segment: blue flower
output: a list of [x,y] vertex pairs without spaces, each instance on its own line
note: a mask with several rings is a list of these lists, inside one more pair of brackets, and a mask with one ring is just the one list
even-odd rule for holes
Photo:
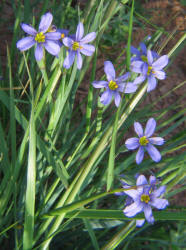
[[61,39],[63,39],[68,36],[69,30],[63,29],[57,29],[57,31],[61,33]]
[[24,51],[28,50],[30,48],[36,44],[35,55],[36,60],[39,61],[43,58],[43,47],[51,54],[55,56],[60,52],[60,47],[57,41],[61,38],[61,34],[59,32],[55,32],[51,29],[51,25],[53,18],[52,14],[48,12],[41,17],[41,20],[39,26],[39,31],[37,32],[34,28],[29,25],[23,23],[22,22],[21,27],[29,36],[26,37],[18,41],[16,45],[19,50]]
[[[131,46],[131,52],[133,55],[131,58],[131,62],[136,61],[140,61],[144,63],[147,63],[147,49],[145,43],[140,43],[140,50],[136,49],[135,47]],[[151,51],[154,59],[158,59],[159,55],[154,51]]]
[[92,45],[86,44],[92,41],[96,38],[96,33],[94,32],[92,32],[88,34],[83,38],[84,32],[84,28],[82,23],[80,22],[77,27],[76,34],[75,38],[73,40],[73,37],[65,37],[63,40],[63,44],[67,47],[69,48],[66,58],[65,58],[63,66],[68,69],[69,68],[70,68],[74,61],[75,57],[76,54],[77,56],[77,68],[80,69],[82,68],[82,62],[83,62],[82,58],[81,53],[87,56],[91,56],[94,52],[95,51],[95,47]]
[[136,155],[136,163],[139,164],[141,163],[144,157],[144,150],[146,149],[153,161],[158,162],[161,160],[161,155],[157,149],[153,146],[153,144],[158,145],[163,145],[164,143],[164,139],[161,137],[151,137],[155,130],[156,126],[156,122],[154,118],[150,118],[147,122],[145,130],[145,132],[143,132],[143,129],[140,123],[139,122],[135,122],[134,125],[134,129],[137,134],[139,137],[140,138],[135,137],[127,139],[125,143],[127,149],[132,150],[139,148],[139,149]]
[[[166,190],[166,186],[161,186],[157,188],[156,184],[156,180],[155,176],[150,176],[148,184],[147,180],[144,175],[140,175],[137,179],[136,184],[137,188],[128,190],[124,190],[123,193],[129,196],[130,201],[126,207],[123,211],[126,217],[133,217],[137,214],[141,212],[144,212],[145,216],[146,219],[148,223],[153,224],[154,222],[154,218],[152,212],[152,208],[150,207],[154,207],[160,210],[165,209],[167,205],[169,205],[168,201],[166,199],[158,198],[163,194],[164,194]],[[145,220],[145,219],[140,219],[142,220],[136,220],[136,226],[140,227],[144,224]],[[124,188],[126,188],[125,185]],[[129,185],[128,188],[130,187]]]
[[155,89],[157,84],[157,79],[158,79],[162,80],[166,78],[166,75],[163,69],[168,63],[168,56],[166,55],[159,57],[156,61],[151,50],[148,50],[147,52],[146,61],[144,60],[136,60],[132,61],[131,65],[131,69],[133,72],[140,73],[140,76],[138,77],[134,80],[134,84],[138,84],[141,83],[147,79],[148,84],[147,91],[148,92],[149,92]]
[[109,61],[105,61],[104,64],[104,70],[108,81],[96,81],[92,82],[92,85],[96,88],[106,88],[106,89],[101,96],[100,100],[102,104],[107,105],[111,102],[112,98],[112,96],[114,96],[115,104],[118,107],[120,103],[121,97],[119,93],[120,92],[131,93],[135,92],[138,86],[130,82],[124,82],[128,79],[130,75],[130,73],[127,73],[117,78],[116,77],[115,69],[114,68],[113,64]]
[[69,30],[63,29],[57,29],[57,33],[58,31],[61,35],[60,41],[59,39],[58,41],[58,45],[59,43],[60,47],[63,45],[63,39],[70,36],[67,35],[69,34]]

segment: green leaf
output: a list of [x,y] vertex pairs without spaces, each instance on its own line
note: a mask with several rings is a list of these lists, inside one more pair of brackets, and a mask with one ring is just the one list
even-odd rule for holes
[[33,244],[34,226],[35,206],[35,198],[36,178],[36,134],[35,127],[34,106],[33,85],[25,56],[24,58],[30,80],[30,88],[32,96],[32,107],[30,121],[29,127],[30,125],[29,134],[29,148],[28,159],[27,180],[26,194],[25,203],[25,221],[24,225],[23,244],[23,249],[26,250],[31,249]]
[[[65,215],[66,218],[69,218],[77,213],[78,213],[76,217],[77,218],[97,219],[102,219],[127,220],[140,219],[144,219],[144,214],[139,214],[132,218],[126,217],[123,212],[124,211],[118,210],[110,210],[92,209],[86,209],[82,210],[75,210],[70,212]],[[155,218],[155,220],[175,220],[186,221],[186,211],[176,210],[172,211],[153,211],[153,214]]]

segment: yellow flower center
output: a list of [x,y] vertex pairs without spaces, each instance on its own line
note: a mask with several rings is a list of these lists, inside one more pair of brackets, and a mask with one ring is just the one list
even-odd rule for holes
[[144,136],[140,138],[139,141],[140,145],[145,146],[149,143],[148,138],[147,140],[146,136]]
[[150,75],[150,73],[155,74],[155,71],[153,71],[151,66],[148,66],[147,76],[148,75]]
[[37,33],[37,35],[35,37],[35,41],[39,43],[45,42],[45,34],[44,36],[43,32],[41,32]]
[[145,62],[147,62],[147,57],[143,55],[142,54],[141,59]]
[[148,75],[151,73],[152,69],[152,67],[150,66],[148,66],[147,76]]
[[109,85],[108,85],[111,90],[114,90],[118,88],[118,86],[115,81],[112,81],[112,79],[109,83]]
[[149,192],[150,195],[153,191],[152,187]]
[[150,199],[149,195],[143,194],[141,196],[141,201],[147,203],[151,200]]
[[79,45],[79,42],[73,42],[72,49],[76,51],[78,49],[82,49],[83,47]]
[[65,36],[65,34],[63,32],[61,35],[62,40]]

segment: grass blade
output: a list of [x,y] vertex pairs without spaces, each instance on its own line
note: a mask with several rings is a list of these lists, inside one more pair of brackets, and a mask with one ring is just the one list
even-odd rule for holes
[[31,249],[33,244],[34,226],[35,205],[35,195],[36,175],[36,134],[35,127],[34,106],[33,85],[32,81],[28,67],[25,56],[24,57],[28,73],[30,80],[30,87],[32,98],[32,105],[30,121],[29,138],[29,150],[28,159],[27,180],[26,196],[25,201],[25,221],[24,225],[23,242],[23,248],[24,250]]

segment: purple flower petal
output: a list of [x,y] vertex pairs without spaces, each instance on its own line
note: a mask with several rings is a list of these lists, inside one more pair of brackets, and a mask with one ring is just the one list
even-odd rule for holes
[[121,99],[121,97],[118,91],[114,91],[114,97],[115,105],[118,107],[120,103]]
[[84,32],[84,27],[82,23],[80,22],[77,27],[76,34],[76,41],[80,41],[82,39]]
[[143,75],[147,75],[148,69],[148,64],[147,63],[143,63],[142,70]]
[[141,60],[140,56],[135,55],[131,57],[131,65],[134,61],[138,61]]
[[153,138],[149,138],[149,142],[152,144],[159,145],[163,145],[165,141],[162,137],[151,137]]
[[136,185],[139,186],[147,185],[148,183],[148,182],[145,176],[143,175],[139,175],[136,182]]
[[136,220],[136,227],[140,227],[143,226],[144,222],[145,224],[145,219],[139,219],[141,220]]
[[146,55],[147,53],[147,49],[145,44],[144,43],[140,43],[140,47],[143,54]]
[[35,51],[35,57],[37,61],[40,61],[43,57],[43,48],[41,44],[37,44]]
[[164,71],[156,70],[155,73],[156,78],[161,79],[159,80],[164,80],[166,77],[166,73]]
[[67,55],[64,61],[63,66],[63,67],[68,69],[69,68],[70,68],[73,63],[75,58],[75,54],[77,54],[73,51],[69,51],[68,50]]
[[134,129],[138,136],[141,137],[143,136],[143,129],[140,123],[138,122],[134,122]]
[[140,56],[140,52],[138,51],[139,50],[132,46],[129,48],[131,49],[131,53],[136,55]]
[[156,177],[154,176],[150,176],[149,181],[150,184],[152,185],[156,184]]
[[144,208],[144,211],[145,217],[148,222],[149,223],[153,224],[154,222],[154,218],[152,214],[152,209],[150,205],[146,205]]
[[29,49],[30,48],[36,43],[33,37],[26,37],[18,41],[16,45],[19,50],[24,51]]
[[131,70],[134,72],[138,73],[142,73],[142,67],[144,63],[145,62],[139,61],[135,61],[131,63]]
[[149,92],[155,89],[157,84],[157,81],[153,74],[152,74],[148,76],[148,83],[147,92]]
[[120,83],[116,82],[118,85],[117,91],[122,92],[124,91],[126,84],[127,83]]
[[149,144],[151,143],[147,144],[146,148],[149,154],[153,161],[158,162],[161,160],[161,155],[159,151],[151,144]]
[[158,59],[159,57],[158,53],[154,52],[156,51],[151,51],[154,59]]
[[34,36],[38,33],[37,32],[32,26],[22,23],[21,22],[21,27],[23,30],[25,32],[30,35]]
[[124,93],[133,93],[137,90],[138,86],[139,85],[135,85],[135,84],[131,82],[127,82],[126,84],[125,82],[124,90],[123,88]]
[[69,37],[65,37],[63,40],[63,44],[68,47],[71,48],[74,41],[70,38]]
[[82,45],[84,43],[88,43],[92,41],[96,38],[96,33],[94,32],[92,32],[88,34],[82,39],[81,40]]
[[115,78],[115,70],[113,64],[109,61],[105,61],[104,64],[104,70],[107,77],[108,81],[114,80]]
[[53,40],[57,40],[61,39],[61,33],[59,32],[49,32],[45,34],[46,39]]
[[101,96],[100,101],[103,105],[107,105],[111,102],[112,96],[112,92],[108,89],[104,92],[103,93]]
[[127,73],[117,78],[116,80],[119,84],[121,81],[126,81],[130,76],[131,75],[128,71]]
[[138,151],[136,155],[136,163],[139,165],[142,161],[144,157],[144,148],[141,146],[140,146]]
[[126,194],[123,192],[115,192],[114,194],[118,196],[122,196]]
[[58,55],[60,51],[60,47],[58,43],[57,45],[57,43],[53,41],[47,40],[44,44],[45,49],[51,54],[56,56],[57,55]]
[[49,28],[52,22],[53,18],[52,14],[48,12],[49,13],[44,14],[41,18],[41,20],[39,26],[39,31],[45,33]]
[[156,198],[154,200],[150,202],[150,206],[151,205],[158,209],[162,209],[166,208],[167,205],[169,205],[169,203],[166,199]]
[[130,205],[134,202],[132,198],[129,196],[128,195],[125,201],[125,206],[129,206]]
[[126,144],[127,149],[132,150],[133,150],[139,147],[140,146],[139,141],[139,139],[135,137],[131,138],[130,138],[125,141],[125,146]]
[[87,56],[92,56],[92,55],[95,51],[95,47],[92,45],[87,45],[85,44],[81,47],[84,47],[80,50],[81,52],[81,53]]
[[135,202],[125,208],[123,211],[125,215],[125,216],[129,217],[133,217],[134,216],[138,213],[139,213],[143,210],[143,206],[142,203],[139,203]]
[[81,55],[79,51],[77,51],[77,68],[80,70],[82,67],[83,60]]
[[103,88],[107,86],[108,86],[108,82],[104,81],[93,81],[92,84],[94,87],[95,88]]
[[134,84],[139,84],[143,82],[145,82],[143,81],[147,78],[146,77],[145,75],[141,75],[135,79],[133,83]]
[[157,70],[161,70],[162,69],[167,65],[169,60],[167,55],[163,55],[165,56],[162,56],[152,64],[153,68],[153,69]]
[[147,53],[147,57],[149,65],[152,65],[153,61],[153,56],[151,50],[148,50]]
[[[65,38],[68,34],[69,32],[69,30],[63,29],[57,29],[57,32],[60,32],[61,36],[61,38]],[[63,37],[62,36],[63,33]]]
[[156,127],[156,122],[154,118],[150,118],[147,122],[144,134],[146,137],[150,137],[155,131]]
[[134,200],[136,200],[139,196],[139,194],[137,190],[133,189],[129,190],[124,191],[125,194],[129,196]]
[[153,195],[155,196],[153,197],[158,197],[165,193],[166,189],[166,187],[164,184],[162,187],[161,185],[158,189],[154,190]]

